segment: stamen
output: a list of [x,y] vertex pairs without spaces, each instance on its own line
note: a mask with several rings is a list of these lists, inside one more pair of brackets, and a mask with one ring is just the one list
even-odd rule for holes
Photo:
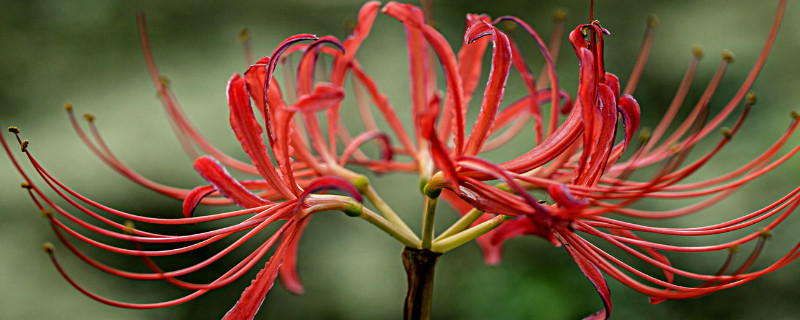
[[11,133],[15,134],[19,134],[20,132],[19,128],[15,126],[10,126],[9,128],[8,126],[8,131]]
[[27,140],[23,140],[20,144],[20,148],[22,152],[27,152],[27,148],[29,144],[29,141]]
[[73,108],[73,105],[71,103],[67,102],[64,105],[64,107],[65,111],[70,112],[72,112]]
[[244,28],[238,33],[237,37],[239,41],[242,45],[245,63],[248,66],[253,64],[255,60],[254,55],[250,30],[248,28]]
[[696,45],[692,46],[691,50],[695,58],[700,59],[702,59],[704,55],[704,51],[702,46],[700,45]]
[[729,140],[732,138],[733,134],[730,129],[731,128],[725,127],[724,126],[721,130],[721,132],[724,138],[728,140]]
[[44,218],[50,219],[53,218],[53,214],[54,214],[52,210],[48,209],[43,209],[42,208],[41,213]]
[[733,63],[734,61],[734,55],[731,51],[727,50],[723,50],[721,56],[722,54],[722,58],[729,63]]
[[93,122],[95,120],[95,116],[93,114],[87,113],[83,115],[83,117],[84,119],[89,122]]
[[53,255],[55,249],[53,244],[49,242],[45,242],[44,244],[43,242],[42,249],[49,255]]
[[33,187],[29,182],[25,181],[20,184],[20,187],[24,189],[29,189],[29,190],[33,188]]
[[792,111],[791,113],[791,117],[795,120],[800,120],[800,113],[799,113],[796,111]]

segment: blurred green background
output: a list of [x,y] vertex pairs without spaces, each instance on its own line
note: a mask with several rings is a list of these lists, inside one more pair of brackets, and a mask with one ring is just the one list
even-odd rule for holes
[[[219,147],[245,159],[228,126],[224,87],[231,74],[246,70],[236,35],[241,28],[250,27],[257,56],[266,55],[284,38],[297,33],[345,35],[344,20],[355,16],[362,1],[204,1],[182,2],[142,1],[36,1],[0,1],[0,125],[18,125],[41,163],[57,177],[85,195],[121,210],[155,216],[179,216],[180,203],[150,192],[122,178],[90,154],[73,133],[61,106],[68,100],[79,114],[91,111],[111,147],[124,162],[155,181],[187,188],[203,183],[172,136],[141,58],[134,18],[137,9],[147,14],[154,55],[163,74],[169,77],[175,92],[191,120]],[[721,49],[731,49],[737,57],[713,102],[712,110],[718,110],[738,87],[754,61],[768,31],[777,1],[671,1],[597,0],[595,15],[612,34],[607,41],[607,68],[625,80],[634,62],[648,14],[657,14],[661,20],[651,58],[636,96],[643,109],[643,126],[654,126],[671,99],[690,57],[690,46],[699,42],[707,51],[689,102],[695,102],[716,67]],[[399,244],[362,221],[334,213],[315,216],[301,243],[300,270],[307,294],[295,298],[277,284],[262,307],[259,319],[396,319],[400,316],[405,286]],[[602,308],[600,299],[563,249],[553,248],[536,237],[509,241],[504,262],[496,267],[485,266],[474,243],[444,255],[437,270],[433,308],[435,319],[578,319]],[[181,306],[143,311],[120,309],[100,304],[80,294],[61,278],[40,248],[42,242],[57,240],[19,185],[21,179],[6,158],[0,162],[0,319],[215,319],[231,307],[255,273]],[[646,297],[610,279],[615,319],[795,319],[800,317],[800,267],[793,265],[749,284],[698,299],[650,305]],[[757,155],[779,136],[789,121],[788,113],[800,102],[798,53],[800,49],[800,7],[791,2],[777,44],[755,88],[760,100],[739,136],[702,175],[718,175]],[[547,38],[553,9],[568,8],[567,30],[587,20],[588,1],[435,1],[436,25],[452,44],[460,42],[466,12],[520,16]],[[407,70],[402,27],[393,19],[380,15],[369,39],[359,53],[360,61],[400,111],[408,102]],[[792,189],[800,182],[797,158],[738,193],[728,201],[702,213],[668,225],[711,223],[753,211]],[[178,297],[182,292],[160,282],[146,283],[113,278],[84,264],[56,242],[57,253],[66,269],[82,284],[104,296],[127,301],[152,302]],[[390,175],[376,178],[376,187],[417,231],[421,202],[415,191],[416,177]],[[757,267],[764,267],[799,241],[797,216],[775,231]],[[577,62],[566,44],[559,62],[561,83],[574,95]],[[715,270],[725,255],[677,257],[673,261],[692,270]],[[114,265],[145,271],[137,259],[104,255],[97,250],[89,251]],[[542,60],[531,51],[530,40],[515,35],[536,67]],[[518,79],[512,76],[508,96],[511,101],[521,95]],[[453,212],[443,211],[438,216],[440,228],[455,218]],[[652,210],[678,206],[678,202],[650,203]]]

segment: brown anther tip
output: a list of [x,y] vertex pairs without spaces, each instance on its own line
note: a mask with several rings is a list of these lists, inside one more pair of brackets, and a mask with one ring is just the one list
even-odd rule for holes
[[747,103],[753,105],[751,104],[755,104],[757,100],[757,96],[755,93],[751,92],[746,95]]
[[29,182],[25,181],[20,184],[20,186],[21,188],[26,189],[32,189],[33,187]]
[[87,113],[88,114],[84,114],[83,117],[86,121],[91,122],[93,122],[95,120],[95,116],[93,114]]
[[9,128],[8,126],[8,131],[11,133],[15,134],[19,134],[20,132],[19,128],[15,126],[10,126]]
[[728,248],[729,253],[733,254],[738,252],[740,248],[738,245],[735,245]]
[[22,152],[26,152],[27,150],[28,144],[29,146],[29,141],[27,140],[23,140],[20,145],[20,149]]
[[71,103],[67,102],[64,105],[64,107],[65,111],[70,112],[74,111],[73,110],[73,105]]
[[692,53],[695,58],[699,59],[703,58],[704,54],[704,50],[702,46],[698,45],[694,45],[691,49]]
[[47,218],[51,218],[53,216],[53,212],[51,210],[47,209],[43,209],[41,212],[43,217]]
[[759,232],[759,236],[764,239],[767,240],[771,238],[772,236],[772,232],[771,234],[770,230],[763,230]]
[[793,111],[791,112],[791,116],[795,121],[800,120],[800,113],[796,112],[798,111]]
[[342,25],[346,33],[349,34],[353,31],[356,25],[356,20],[352,17],[348,16],[347,18],[346,16],[342,22]]
[[500,23],[502,29],[506,31],[506,32],[510,32],[516,29],[517,28],[517,24],[511,21],[505,20]]
[[734,55],[731,51],[727,50],[723,50],[722,53],[722,59],[728,62],[729,63],[733,63],[734,61]]
[[639,133],[639,139],[640,143],[644,143],[648,141],[651,138],[652,132],[650,128],[644,127],[646,128],[642,128]]
[[725,127],[724,126],[721,130],[721,132],[725,139],[729,140],[731,139],[733,134],[731,130],[729,128]]
[[49,242],[45,242],[44,244],[43,242],[42,248],[48,255],[52,255],[54,253],[55,249],[54,245],[53,244]]
[[659,23],[659,18],[655,15],[652,14],[648,16],[647,21],[647,26],[653,28],[651,27],[656,27]]
[[669,145],[669,151],[674,154],[677,154],[680,150],[680,145],[676,143]]
[[237,36],[238,40],[241,42],[245,42],[250,40],[251,38],[251,34],[249,29],[247,28],[242,28],[244,29],[240,30]]
[[556,22],[560,22],[565,20],[567,16],[568,12],[565,8],[557,8],[553,13],[553,21]]
[[131,235],[134,233],[135,227],[134,223],[132,221],[128,220],[124,222],[124,226],[125,228],[123,230],[126,234]]
[[170,79],[168,77],[161,75],[159,78],[159,80],[162,86],[167,87],[169,87],[170,83]]

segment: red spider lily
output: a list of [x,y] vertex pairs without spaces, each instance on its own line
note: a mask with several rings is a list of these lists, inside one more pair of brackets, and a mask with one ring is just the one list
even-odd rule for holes
[[[737,133],[756,97],[746,95],[764,64],[778,30],[787,1],[781,0],[770,34],[759,58],[734,97],[710,121],[709,103],[732,57],[727,54],[697,105],[669,136],[665,136],[687,94],[702,54],[697,50],[672,104],[655,130],[626,157],[640,122],[640,107],[632,95],[643,71],[653,37],[649,28],[638,60],[623,90],[618,77],[606,71],[604,63],[604,38],[611,33],[596,21],[576,27],[568,36],[580,65],[576,98],[560,88],[555,67],[563,22],[558,21],[549,46],[530,25],[514,17],[490,18],[484,15],[468,15],[463,44],[456,52],[438,31],[427,24],[422,11],[414,6],[390,2],[380,11],[400,21],[405,29],[410,81],[412,131],[408,133],[390,102],[355,57],[370,33],[381,4],[372,1],[361,7],[356,28],[346,40],[302,34],[287,38],[272,53],[251,65],[243,75],[233,74],[227,87],[231,127],[251,163],[242,162],[211,145],[187,119],[154,62],[142,15],[139,19],[140,38],[148,69],[175,133],[200,174],[210,184],[186,190],[152,182],[125,165],[109,150],[89,114],[87,135],[67,105],[73,128],[93,153],[124,176],[152,190],[183,201],[183,218],[157,219],[115,210],[78,194],[47,172],[35,159],[15,127],[11,129],[37,174],[57,196],[89,217],[75,215],[60,207],[35,184],[16,160],[3,137],[0,141],[20,174],[35,204],[46,214],[58,238],[82,260],[106,272],[131,279],[162,280],[192,292],[179,299],[149,304],[123,303],[95,295],[73,281],[57,262],[51,245],[45,246],[58,270],[77,289],[102,303],[131,308],[154,308],[179,304],[236,280],[255,265],[280,240],[271,257],[225,318],[252,319],[278,275],[287,289],[295,293],[304,291],[296,271],[298,241],[312,214],[335,209],[371,222],[408,247],[443,253],[476,238],[489,264],[499,263],[503,241],[523,235],[535,235],[564,248],[597,289],[605,308],[589,318],[608,318],[611,312],[610,294],[603,273],[651,297],[652,302],[695,297],[742,284],[787,265],[799,255],[800,244],[772,265],[750,271],[770,232],[800,205],[800,188],[757,211],[714,225],[691,228],[664,228],[623,221],[627,217],[655,220],[690,215],[725,199],[747,183],[778,167],[800,150],[800,145],[782,155],[778,153],[798,126],[800,116],[795,113],[789,129],[760,156],[726,175],[695,182],[685,180],[711,160]],[[419,173],[427,206],[422,235],[419,239],[373,190],[366,177],[351,171],[351,164],[379,173],[398,171]],[[215,262],[278,220],[284,222],[273,235],[239,263],[210,283],[196,284],[177,279]],[[228,247],[204,261],[179,270],[163,271],[150,257],[187,253],[237,233],[242,232]],[[664,252],[710,252],[724,250],[732,252],[716,274],[700,274],[673,266]],[[135,273],[103,265],[73,246],[66,235],[108,251],[141,257],[151,273]],[[94,211],[145,224],[181,225],[246,217],[227,226],[204,232],[181,236],[153,233],[134,228],[133,223],[119,223]],[[516,25],[533,39],[546,63],[540,76],[535,78],[516,42],[498,27],[509,24]],[[483,158],[486,152],[505,145],[532,120],[536,145],[498,164]],[[689,164],[684,163],[690,151],[728,118],[743,100],[745,104],[739,117],[714,148]],[[704,246],[680,246],[649,239],[653,236],[711,236],[741,230],[749,233],[732,241]],[[463,216],[439,237],[432,239],[432,215],[440,195]],[[475,123],[469,127],[468,110],[483,70],[482,61],[490,43],[492,47],[491,65]],[[642,199],[700,199],[694,204],[661,213],[630,208]],[[645,273],[601,249],[586,238],[598,240],[658,269],[658,277]],[[527,93],[504,106],[506,82],[511,74],[519,74]],[[194,217],[194,209],[199,205],[236,204],[242,210]],[[355,107],[361,115],[363,130],[344,127],[340,110]],[[756,240],[755,250],[731,273],[739,246]],[[630,178],[636,170],[661,164],[655,176],[642,181]],[[133,249],[108,244],[83,233],[131,241]],[[362,146],[373,140],[383,155],[372,160]],[[183,245],[163,250],[143,250],[141,243]],[[258,177],[253,180],[236,180],[225,167]],[[380,216],[361,206],[362,194],[379,210]],[[344,190],[350,197],[316,193],[322,189]],[[353,80],[353,101],[346,100],[345,80]],[[388,127],[381,129],[370,103]],[[437,85],[438,71],[444,76],[444,92]],[[63,222],[64,218],[86,230],[78,231]],[[536,199],[545,193],[551,202]],[[279,66],[284,78],[274,77]],[[549,115],[542,114],[544,105],[549,105]],[[104,229],[83,219],[107,225]],[[289,57],[301,55],[295,65]]]

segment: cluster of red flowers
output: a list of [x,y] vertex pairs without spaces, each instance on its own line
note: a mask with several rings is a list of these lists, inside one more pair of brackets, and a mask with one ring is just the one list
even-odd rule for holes
[[[39,178],[73,209],[62,208],[27,175],[2,137],[2,143],[36,205],[45,213],[61,243],[83,260],[102,271],[130,279],[159,280],[192,291],[181,299],[149,304],[123,303],[95,295],[73,281],[59,265],[50,244],[44,245],[59,271],[77,289],[102,303],[131,308],[156,308],[182,303],[240,278],[275,246],[272,256],[225,318],[252,319],[278,275],[288,291],[303,292],[296,270],[298,240],[313,213],[339,210],[374,224],[408,247],[443,253],[476,238],[489,264],[499,263],[503,241],[523,235],[535,235],[564,248],[600,292],[605,308],[591,317],[607,318],[611,311],[610,297],[603,273],[658,301],[695,297],[742,284],[786,265],[800,255],[800,244],[770,266],[750,271],[771,231],[800,205],[800,188],[754,212],[713,225],[690,228],[664,228],[623,221],[628,217],[656,220],[692,214],[726,199],[741,187],[787,161],[800,147],[779,153],[800,122],[795,112],[789,129],[759,156],[725,175],[689,183],[684,180],[709,162],[735,136],[756,97],[747,93],[764,64],[780,24],[786,1],[781,0],[773,26],[760,56],[739,90],[717,114],[711,116],[708,105],[731,59],[727,54],[700,100],[677,128],[667,133],[685,99],[703,53],[697,49],[671,106],[652,132],[634,140],[640,119],[640,107],[632,96],[646,62],[652,38],[649,31],[626,87],[604,67],[604,37],[610,33],[596,21],[577,26],[568,36],[580,65],[577,92],[574,97],[560,88],[555,65],[563,22],[557,21],[549,45],[528,24],[514,17],[490,18],[484,15],[468,15],[464,41],[457,54],[437,30],[426,24],[421,10],[408,4],[369,2],[360,10],[356,27],[346,40],[302,34],[285,39],[270,56],[259,59],[243,75],[233,74],[227,88],[231,127],[251,163],[242,162],[212,146],[188,120],[155,65],[141,15],[139,19],[140,35],[149,71],[176,135],[208,184],[189,190],[162,185],[139,175],[117,158],[105,143],[88,114],[88,134],[77,121],[69,104],[66,108],[77,134],[98,157],[124,176],[159,193],[183,201],[183,217],[171,219],[153,218],[113,209],[85,197],[55,178],[37,162],[16,127],[10,127]],[[400,21],[405,29],[411,93],[410,111],[414,129],[408,132],[393,106],[355,57],[380,11]],[[352,165],[379,173],[399,171],[419,173],[429,211],[441,197],[463,215],[452,227],[434,239],[426,230],[418,238],[370,186],[368,178],[351,170]],[[210,283],[191,283],[178,279],[222,258],[265,228],[278,223],[281,228],[242,261]],[[715,274],[698,274],[672,265],[664,252],[710,252],[729,250],[731,254]],[[183,254],[230,237],[235,238],[225,249],[203,261],[179,270],[163,271],[150,257]],[[141,257],[152,272],[136,273],[110,267],[84,254],[70,238],[116,253]],[[537,80],[515,42],[497,27],[514,24],[534,40],[546,62]],[[522,131],[532,120],[536,144],[512,158],[495,164],[480,155],[505,144]],[[178,225],[229,220],[234,217],[246,217],[224,227],[189,235],[160,234],[138,229],[132,223]],[[704,246],[682,246],[648,240],[652,234],[682,237],[708,236],[746,229],[752,230],[736,240]],[[717,145],[692,162],[685,163],[690,150],[722,124],[742,102],[741,114],[730,129],[724,129]],[[467,111],[481,77],[483,56],[492,44],[491,68],[474,125],[467,126]],[[669,199],[698,199],[693,205],[662,212],[633,209],[631,205],[646,198]],[[645,273],[601,249],[586,238],[602,241],[660,270],[660,276]],[[511,73],[519,74],[528,92],[523,97],[505,98],[506,81]],[[353,107],[360,113],[364,130],[343,127],[339,110]],[[198,205],[236,204],[242,210],[199,216],[192,213]],[[749,257],[737,266],[733,256],[741,244],[758,242]],[[630,178],[637,169],[661,164],[655,175],[641,182]],[[372,140],[383,153],[379,159],[370,159],[361,148]],[[130,241],[132,249],[111,245],[95,239],[93,235]],[[259,177],[253,180],[236,180],[225,167]],[[140,244],[170,244],[170,250],[144,250]],[[348,74],[353,83],[353,100],[345,100]],[[272,76],[279,64],[287,77],[280,82]],[[378,209],[376,213],[362,205],[362,195]],[[329,70],[317,67],[320,61],[333,61]],[[441,89],[436,82],[440,70],[446,83]],[[319,192],[331,189],[341,190],[346,196]],[[295,66],[286,56],[301,55]],[[689,286],[675,281],[677,277],[688,279]],[[545,193],[549,202],[533,196]],[[549,104],[549,116],[541,110]]]

